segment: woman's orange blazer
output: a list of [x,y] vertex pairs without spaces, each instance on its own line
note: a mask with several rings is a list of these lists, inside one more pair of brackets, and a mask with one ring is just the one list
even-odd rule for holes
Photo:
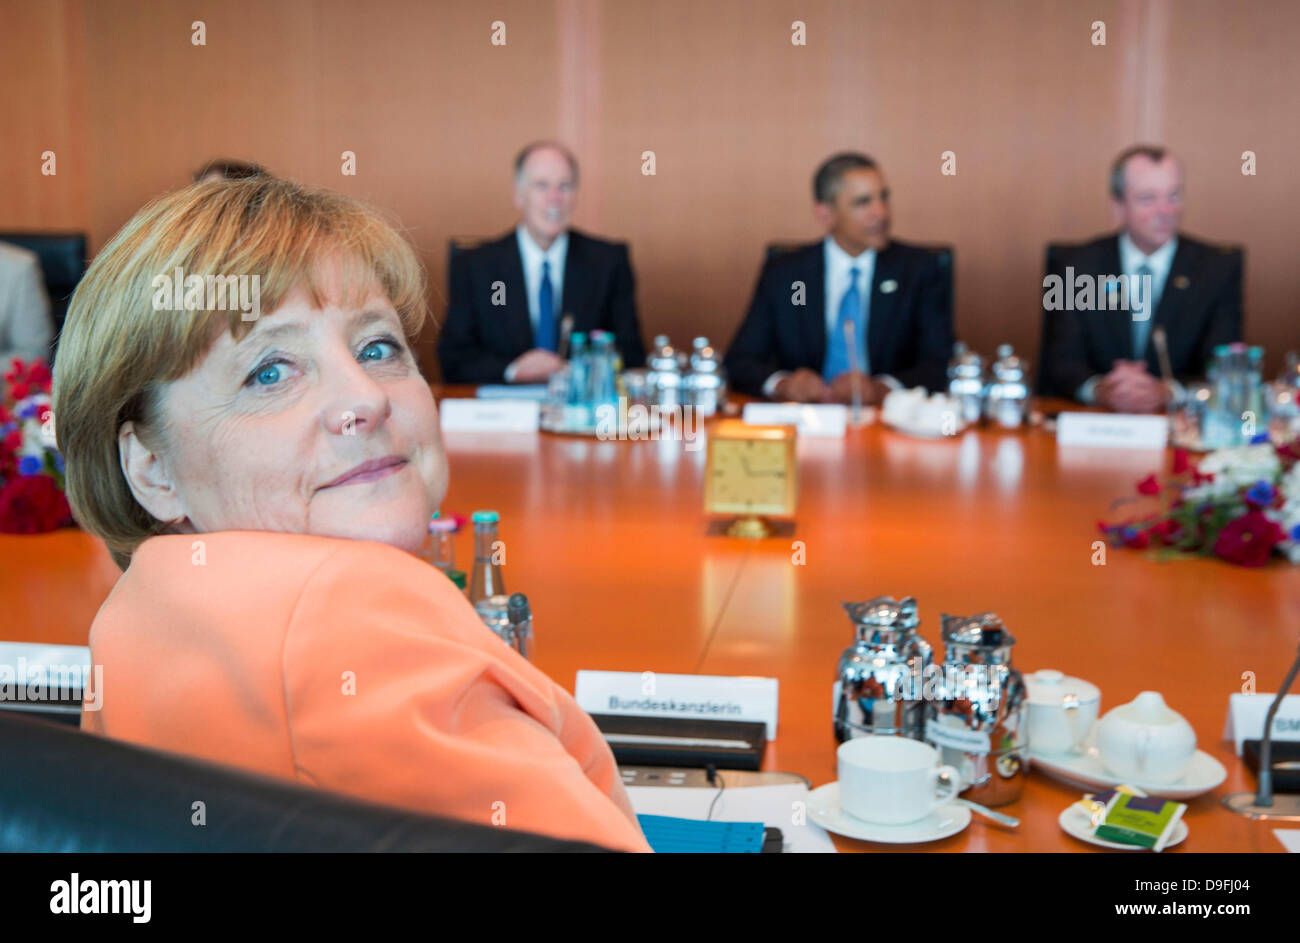
[[193,535],[165,535],[144,540],[95,618],[90,635],[91,664],[102,667],[102,685],[81,717],[86,731],[438,815],[591,842],[618,849],[648,851],[610,750],[592,721],[571,696],[487,629],[464,597],[442,573],[400,549],[376,542],[263,532],[228,531]]

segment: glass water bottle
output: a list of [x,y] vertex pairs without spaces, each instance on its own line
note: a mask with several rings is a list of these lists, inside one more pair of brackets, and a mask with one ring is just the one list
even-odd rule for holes
[[499,518],[498,512],[490,510],[474,511],[471,519],[474,526],[474,557],[469,600],[473,604],[497,595],[504,595],[506,591],[504,583],[502,566],[497,563],[498,526]]

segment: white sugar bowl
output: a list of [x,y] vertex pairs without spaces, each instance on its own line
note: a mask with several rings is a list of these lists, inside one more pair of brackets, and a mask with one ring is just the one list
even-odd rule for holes
[[1165,784],[1177,782],[1184,774],[1196,750],[1196,736],[1192,727],[1181,715],[1169,708],[1159,692],[1144,691],[1133,702],[1111,709],[1098,724],[1097,744],[1103,764],[1109,773],[1133,784]]
[[1028,693],[1029,717],[1029,746],[1032,753],[1047,755],[1065,754],[1080,751],[1098,718],[1101,694],[1097,686],[1085,680],[1067,676],[1059,670],[1042,669],[1025,676]]

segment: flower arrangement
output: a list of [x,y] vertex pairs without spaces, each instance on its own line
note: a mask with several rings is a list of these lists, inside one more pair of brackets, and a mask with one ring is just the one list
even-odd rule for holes
[[1119,523],[1098,522],[1098,527],[1114,544],[1132,548],[1156,550],[1161,556],[1208,554],[1241,566],[1260,567],[1267,563],[1275,551],[1300,564],[1300,439],[1273,445],[1263,433],[1248,445],[1216,451],[1193,463],[1185,450],[1175,450],[1171,477],[1162,483],[1153,473],[1137,483],[1138,499],[1122,499],[1117,504],[1135,500],[1158,501],[1158,511]]
[[50,404],[51,373],[48,365],[40,358],[25,364],[16,357],[3,377],[4,384],[0,391],[0,533],[31,534],[51,531],[72,522],[70,509],[64,493],[64,462],[55,445],[53,417]]

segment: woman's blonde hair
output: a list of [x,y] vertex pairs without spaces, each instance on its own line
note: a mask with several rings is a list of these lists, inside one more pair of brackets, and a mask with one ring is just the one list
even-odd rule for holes
[[272,313],[296,288],[303,288],[318,308],[328,300],[319,265],[326,255],[344,259],[343,302],[361,302],[368,287],[376,281],[394,305],[409,339],[417,337],[427,317],[424,271],[410,245],[378,212],[346,196],[267,176],[196,184],[164,196],[139,211],[99,253],[73,295],[60,337],[53,372],[53,407],[57,444],[65,460],[67,495],[76,521],[105,541],[116,563],[125,570],[137,545],[169,528],[137,503],[122,472],[118,443],[119,428],[129,420],[152,449],[165,440],[160,395],[165,385],[187,374],[202,358],[224,328],[238,341],[254,326],[237,304],[219,306],[234,310],[177,310],[180,300],[158,309],[159,275],[170,281],[178,268],[185,278],[258,278],[261,312]]

